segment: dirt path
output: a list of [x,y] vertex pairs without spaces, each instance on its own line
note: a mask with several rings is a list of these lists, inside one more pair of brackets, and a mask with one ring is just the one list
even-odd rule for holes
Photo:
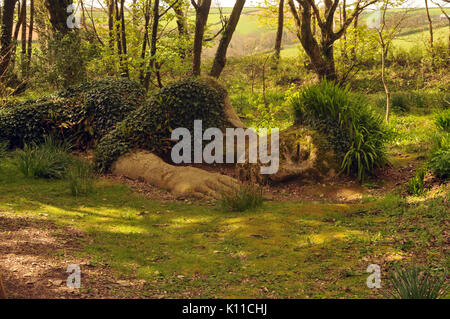
[[[145,283],[137,281],[116,280],[112,269],[105,265],[91,265],[88,259],[77,257],[77,253],[81,250],[83,243],[90,241],[88,235],[72,229],[58,227],[43,216],[39,219],[14,215],[10,213],[0,212],[0,271],[2,275],[8,298],[134,298],[139,297]],[[81,289],[68,288],[66,282],[69,275],[66,271],[69,264],[78,264],[81,269]]]

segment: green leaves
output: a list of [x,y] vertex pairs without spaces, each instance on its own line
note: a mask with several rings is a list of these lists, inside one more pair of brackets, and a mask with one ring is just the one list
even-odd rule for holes
[[423,195],[425,191],[424,184],[425,170],[421,169],[418,169],[415,174],[408,182],[407,186],[407,190],[409,194],[418,196]]
[[118,125],[118,129],[113,130],[102,139],[97,147],[96,154],[97,165],[100,170],[107,170],[118,157],[132,149],[137,148],[147,149],[161,155],[167,155],[172,145],[170,138],[172,129],[183,127],[193,131],[194,120],[202,119],[204,128],[213,127],[223,127],[225,123],[224,100],[227,93],[221,86],[211,80],[192,78],[187,78],[164,87],[139,108],[131,113]]
[[444,274],[440,277],[433,277],[428,273],[423,273],[420,268],[415,266],[404,269],[400,269],[396,266],[394,271],[388,279],[392,289],[390,296],[396,299],[437,299],[444,295],[448,290],[448,286],[446,283],[446,274]]
[[357,177],[361,183],[367,175],[372,173],[375,167],[382,166],[386,161],[385,149],[384,147],[388,137],[387,131],[380,117],[375,114],[363,97],[350,91],[348,87],[343,87],[327,81],[323,81],[319,84],[308,87],[298,95],[293,97],[291,101],[298,123],[311,126],[327,135],[336,153],[342,160],[341,169],[347,173],[354,173]]

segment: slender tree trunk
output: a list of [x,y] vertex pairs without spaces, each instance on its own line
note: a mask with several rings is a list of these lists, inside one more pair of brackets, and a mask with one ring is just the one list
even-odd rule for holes
[[0,60],[0,81],[3,81],[5,77],[10,64],[13,46],[12,42],[13,22],[14,12],[15,8],[16,0],[4,0],[3,5],[2,15],[1,30],[1,34],[0,41],[1,39]]
[[[147,45],[149,38],[149,34],[148,32],[150,20],[150,0],[146,0],[144,3],[144,36],[142,44],[141,55],[141,60],[144,61],[146,55]],[[145,62],[142,62],[139,77],[141,85],[145,86]]]
[[211,70],[210,75],[217,78],[219,77],[226,63],[226,55],[228,47],[239,20],[241,14],[246,0],[237,0],[234,6],[231,14],[221,38],[218,46]]
[[34,21],[35,11],[34,4],[34,0],[30,0],[30,21],[28,33],[28,43],[27,50],[26,69],[26,73],[28,77],[29,75],[31,62],[32,52],[33,33],[34,25]]
[[68,25],[67,20],[70,15],[67,11],[68,6],[73,4],[73,0],[45,0],[44,4],[48,11],[50,15],[50,21],[52,25],[53,30],[60,33],[63,36],[71,31]]
[[192,72],[194,76],[199,76],[201,73],[201,58],[203,42],[204,34],[205,30],[211,5],[211,0],[199,0],[198,5],[192,0],[192,4],[193,4],[196,11],[196,22],[194,39],[193,52],[193,59]]
[[[356,63],[357,61],[356,48],[358,44],[358,35],[359,34],[355,33],[354,44],[351,51],[352,57],[353,62]],[[358,28],[359,18],[357,15],[354,20],[353,26],[355,30]]]
[[108,8],[108,21],[109,41],[109,46],[112,51],[114,50],[114,25],[115,3],[114,1],[116,0],[108,0],[107,4]]
[[127,57],[127,45],[126,32],[126,28],[124,14],[124,4],[125,0],[121,0],[120,19],[121,17],[121,44],[122,50],[124,57],[124,74],[121,75],[128,78],[129,78],[128,62]]
[[387,49],[383,43],[382,45],[382,60],[381,71],[382,81],[384,88],[386,96],[386,109],[385,118],[386,124],[389,120],[390,112],[390,92],[387,83],[385,73],[385,68],[387,52]]
[[[177,25],[178,33],[180,39],[187,39],[188,37],[188,28],[187,19],[184,11],[183,10],[182,2],[179,2],[173,6],[173,9],[175,13]],[[180,52],[180,57],[185,60],[187,53],[187,51],[183,43],[179,50]]]
[[278,20],[276,38],[274,51],[275,49],[275,56],[277,63],[278,63],[280,56],[282,40],[283,31],[284,19],[284,0],[280,0],[279,2],[278,11]]
[[[156,68],[156,61],[157,41],[159,21],[160,16],[159,13],[159,4],[160,4],[159,0],[154,0],[153,13],[153,20],[151,37],[150,44],[150,58],[149,67],[146,74],[144,85],[147,91],[150,83],[150,77],[152,73]],[[162,85],[159,75],[157,78],[158,82],[158,86],[162,87]]]
[[429,11],[428,4],[428,0],[425,0],[425,5],[427,16],[429,26],[430,40],[430,50],[432,61],[432,65],[434,68],[435,63],[434,59],[433,36],[433,26],[431,17]]
[[24,17],[23,20],[21,32],[21,66],[22,74],[23,78],[25,78],[26,72],[26,59],[27,47],[26,49],[27,41],[27,25],[26,21],[27,13],[27,2],[26,0],[22,0],[23,4],[22,8],[23,12],[22,13]]

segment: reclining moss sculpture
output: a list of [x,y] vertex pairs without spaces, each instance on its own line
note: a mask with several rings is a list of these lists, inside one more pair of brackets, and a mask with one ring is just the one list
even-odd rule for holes
[[[136,83],[123,79],[107,79],[78,86],[42,99],[4,107],[0,109],[0,141],[7,141],[11,148],[20,147],[25,143],[40,142],[46,134],[51,134],[65,138],[81,149],[94,148],[97,166],[100,171],[109,171],[135,179],[141,178],[154,185],[172,191],[176,196],[217,197],[220,192],[235,186],[238,182],[233,178],[216,173],[212,173],[192,167],[170,165],[168,155],[174,142],[170,140],[171,130],[180,127],[185,127],[192,131],[194,120],[202,119],[204,128],[215,127],[223,129],[227,127],[245,127],[232,109],[226,90],[211,79],[196,79],[190,78],[168,85],[146,100],[144,91]],[[325,138],[316,131],[299,126],[294,126],[280,133],[280,168],[277,174],[261,178],[256,169],[257,165],[239,165],[240,174],[243,178],[264,181],[280,181],[297,177],[317,178],[332,174],[336,165]]]

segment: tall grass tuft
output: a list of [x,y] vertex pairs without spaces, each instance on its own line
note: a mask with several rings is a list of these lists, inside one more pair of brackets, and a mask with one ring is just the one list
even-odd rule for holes
[[8,148],[8,143],[6,142],[0,142],[0,159],[1,159],[5,157],[6,157]]
[[63,178],[67,169],[71,162],[71,157],[68,152],[70,148],[69,144],[65,142],[59,141],[50,136],[47,136],[42,144],[26,144],[23,150],[16,151],[14,163],[23,174],[24,176],[29,177],[53,179],[59,179]]
[[263,190],[260,186],[248,184],[241,184],[240,186],[234,187],[231,191],[222,193],[220,198],[218,202],[223,211],[234,212],[242,212],[251,209],[255,209],[262,206],[264,199],[263,194]]
[[407,190],[409,194],[418,196],[423,195],[425,191],[424,184],[425,170],[421,169],[418,169],[415,174],[408,182],[407,186]]
[[388,131],[381,118],[370,107],[367,101],[362,95],[351,92],[348,87],[343,87],[325,80],[319,84],[308,87],[290,100],[295,113],[297,123],[312,126],[327,135],[336,153],[342,160],[341,168],[344,172],[357,174],[358,180],[363,181],[365,177],[373,172],[374,168],[384,165],[387,161],[386,156],[385,144],[389,137]]
[[433,277],[427,273],[423,273],[419,267],[414,266],[406,269],[400,269],[396,267],[394,272],[388,278],[392,291],[389,295],[395,299],[438,299],[448,293],[448,286],[446,282],[446,274],[439,278],[437,277]]
[[92,164],[80,159],[75,159],[72,164],[67,171],[66,178],[68,185],[73,196],[87,195],[91,193],[94,188],[94,179],[93,168]]
[[435,123],[437,127],[446,132],[450,132],[450,108],[447,109],[437,114],[435,118]]

